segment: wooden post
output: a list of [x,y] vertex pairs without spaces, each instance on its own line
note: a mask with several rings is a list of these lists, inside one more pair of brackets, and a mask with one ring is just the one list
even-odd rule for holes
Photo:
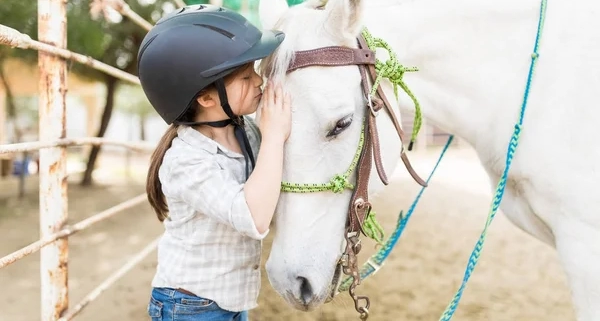
[[[65,138],[66,134],[66,107],[67,75],[65,59],[39,51],[38,56],[39,80],[39,138],[41,142]],[[39,193],[40,215],[40,237],[42,238],[60,231],[66,223],[68,214],[67,209],[66,149],[64,146],[40,149]],[[68,246],[67,239],[63,237],[41,249],[40,254],[41,296],[41,321],[54,321],[59,319],[62,313],[68,309],[68,275],[67,271],[68,257]],[[66,48],[66,8],[67,0],[38,0],[38,38],[40,42],[50,44],[59,48]]]

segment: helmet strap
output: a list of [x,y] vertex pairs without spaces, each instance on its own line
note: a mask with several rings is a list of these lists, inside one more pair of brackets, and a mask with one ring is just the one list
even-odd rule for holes
[[255,166],[255,161],[249,141],[245,130],[245,126],[243,117],[234,114],[228,102],[224,81],[222,78],[215,80],[215,85],[218,93],[222,108],[229,118],[224,120],[204,122],[177,122],[177,124],[190,126],[205,125],[222,128],[232,124],[234,125],[234,132],[236,139],[238,142],[245,160],[245,169],[246,179],[248,179],[250,171],[248,164],[252,170]]

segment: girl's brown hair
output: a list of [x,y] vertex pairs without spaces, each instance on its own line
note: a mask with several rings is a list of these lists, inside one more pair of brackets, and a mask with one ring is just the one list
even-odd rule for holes
[[[159,178],[159,170],[166,152],[171,146],[172,142],[177,135],[177,130],[179,125],[171,124],[159,141],[156,148],[152,154],[150,160],[146,183],[146,190],[149,203],[155,212],[160,222],[164,221],[168,216],[168,207],[162,189],[162,185]],[[195,121],[197,115],[200,111],[200,107],[194,98],[191,107],[177,120],[183,122],[191,122]],[[233,72],[227,75],[224,79],[225,83],[229,83],[241,73],[253,65],[253,63],[249,63],[239,67]],[[216,89],[213,83],[199,92],[197,97],[206,94],[208,91]]]
[[[180,125],[171,124],[161,138],[151,156],[149,168],[146,183],[146,190],[149,203],[154,210],[159,221],[164,221],[168,216],[168,208],[162,189],[162,185],[159,178],[159,170],[166,152],[171,146],[174,139],[177,135],[177,130]],[[190,108],[180,117],[180,121],[193,121],[200,107],[196,104]]]

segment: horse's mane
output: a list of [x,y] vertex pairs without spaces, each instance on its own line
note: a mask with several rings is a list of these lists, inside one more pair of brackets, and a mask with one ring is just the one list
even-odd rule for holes
[[[326,29],[322,27],[328,24],[328,21],[331,17],[318,14],[315,12],[324,12],[319,9],[324,6],[327,0],[307,0],[302,3],[289,8],[280,18],[275,24],[272,29],[285,31],[285,39],[277,49],[269,56],[261,60],[257,67],[259,73],[264,77],[272,80],[276,82],[282,79],[286,74],[288,68],[295,58],[295,49],[294,44],[297,44],[299,39],[308,32],[315,32],[314,36],[321,35],[331,39],[335,39],[340,45],[347,46],[351,46],[356,45],[355,35],[348,35],[347,31],[335,29]],[[378,6],[386,7],[395,6],[399,0],[389,0],[393,2],[380,3]]]
[[[280,81],[285,75],[289,65],[294,61],[294,53],[293,42],[284,40],[276,50],[271,55],[261,60],[258,68],[260,75],[276,82]],[[290,35],[286,33],[286,40]],[[278,25],[273,28],[277,29]]]
[[[306,0],[306,1],[291,8],[276,22],[272,29],[279,30],[285,30],[285,39],[277,49],[272,54],[261,61],[258,67],[259,72],[262,76],[275,81],[282,79],[285,75],[289,66],[294,61],[294,49],[293,45],[303,32],[301,27],[292,28],[290,25],[293,21],[298,25],[298,19],[314,17],[312,13],[318,7],[324,4],[324,0]],[[290,19],[290,15],[294,15],[294,19]]]

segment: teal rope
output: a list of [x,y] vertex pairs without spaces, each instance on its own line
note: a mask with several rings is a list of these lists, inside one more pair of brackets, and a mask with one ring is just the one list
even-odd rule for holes
[[541,0],[540,11],[537,33],[535,41],[533,53],[531,56],[531,62],[522,104],[518,123],[515,125],[513,134],[509,143],[506,158],[505,168],[497,185],[494,199],[483,231],[481,234],[469,259],[462,283],[454,297],[440,317],[439,321],[447,321],[451,319],[457,308],[466,284],[470,277],[479,259],[487,233],[488,228],[496,214],[504,194],[508,173],[521,135],[524,117],[531,86],[531,81],[539,54],[538,52],[540,39],[543,29],[547,4],[547,0]]
[[[426,187],[421,187],[421,188],[415,199],[409,208],[405,217],[401,211],[395,229],[386,242],[366,263],[364,263],[360,270],[360,277],[362,281],[378,270],[382,265],[393,249],[403,232]],[[450,135],[435,165],[426,181],[428,185],[450,145],[454,137]],[[354,278],[347,276],[342,282],[340,286],[340,292],[347,291]]]
[[[477,242],[469,260],[462,283],[454,297],[440,318],[440,321],[447,321],[451,319],[457,308],[463,292],[468,281],[477,263],[481,253],[487,233],[488,228],[496,214],[502,199],[506,184],[509,169],[517,147],[522,129],[523,121],[531,86],[531,82],[539,54],[538,52],[540,39],[545,19],[547,0],[542,0],[541,3],[539,23],[530,67],[523,100],[520,111],[519,120],[515,126],[513,134],[509,143],[506,159],[505,168],[497,186],[494,199],[484,229]],[[422,187],[409,209],[405,217],[401,211],[396,228],[383,247],[375,254],[361,267],[360,273],[361,281],[374,273],[381,267],[400,237],[417,204],[426,187]],[[439,165],[454,136],[450,136],[439,157],[437,162],[427,180],[428,184]],[[353,280],[353,277],[347,277],[342,282],[340,286],[340,291],[346,291]]]

